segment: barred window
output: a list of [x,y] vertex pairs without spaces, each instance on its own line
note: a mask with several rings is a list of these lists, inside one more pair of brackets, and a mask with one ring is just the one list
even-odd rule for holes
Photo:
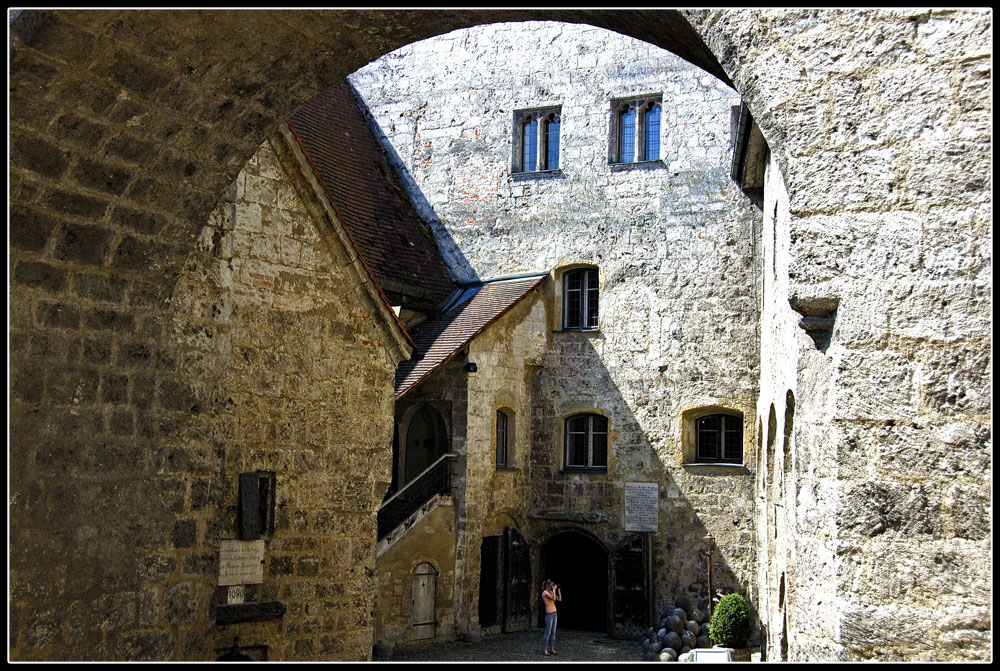
[[624,164],[660,160],[660,140],[662,108],[661,97],[657,95],[633,99],[613,101],[612,106],[611,151],[609,162],[615,164]]
[[696,419],[696,461],[704,463],[730,463],[741,464],[743,460],[743,422],[741,417],[731,415],[717,414]]
[[570,330],[585,330],[596,329],[598,325],[599,292],[598,273],[597,269],[580,269],[565,273],[563,279],[564,291],[563,328]]
[[608,444],[608,421],[606,417],[596,414],[589,413],[572,416],[565,420],[565,449],[564,464],[567,469],[607,470]]
[[561,116],[560,108],[545,108],[541,109],[514,112],[514,123],[513,140],[514,152],[512,166],[512,173],[526,173],[559,170],[560,152],[560,138]]

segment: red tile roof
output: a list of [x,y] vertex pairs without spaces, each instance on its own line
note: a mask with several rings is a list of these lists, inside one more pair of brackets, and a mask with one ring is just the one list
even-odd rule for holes
[[396,173],[378,142],[348,82],[344,80],[328,89],[302,107],[289,121],[289,126],[299,139],[303,150],[330,196],[333,206],[356,244],[364,262],[391,303],[426,311],[434,308],[449,296],[456,286],[426,223],[421,220],[398,181]]
[[547,275],[507,280],[497,280],[466,288],[459,304],[436,317],[429,319],[418,326],[411,335],[416,348],[413,360],[401,362],[397,368],[395,382],[396,398],[400,397],[456,355],[476,336],[546,280]]

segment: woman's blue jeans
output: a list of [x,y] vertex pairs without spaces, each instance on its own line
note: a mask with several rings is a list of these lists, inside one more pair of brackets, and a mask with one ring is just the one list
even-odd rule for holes
[[557,612],[545,613],[545,626],[542,641],[543,648],[554,648],[556,640]]

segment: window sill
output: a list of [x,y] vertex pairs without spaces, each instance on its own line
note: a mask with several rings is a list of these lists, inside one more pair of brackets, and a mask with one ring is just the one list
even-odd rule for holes
[[681,466],[687,468],[691,467],[696,468],[724,468],[731,469],[748,470],[746,466],[742,463],[709,462],[686,462],[681,464]]
[[619,163],[613,162],[609,163],[609,166],[612,171],[621,171],[665,168],[666,164],[663,160],[657,159],[658,160],[646,161],[640,161],[625,163]]
[[554,329],[553,332],[556,333],[578,333],[590,335],[599,334],[601,329],[597,328],[579,329],[569,328],[563,328],[561,329]]
[[562,173],[561,169],[556,169],[554,170],[541,170],[525,172],[511,172],[511,178],[516,181],[519,181],[527,179],[550,178],[558,178],[562,177]]
[[597,468],[575,467],[564,466],[561,470],[562,473],[584,474],[605,475],[609,472],[606,468]]
[[514,466],[502,466],[498,465],[495,469],[496,471],[515,472],[521,470]]

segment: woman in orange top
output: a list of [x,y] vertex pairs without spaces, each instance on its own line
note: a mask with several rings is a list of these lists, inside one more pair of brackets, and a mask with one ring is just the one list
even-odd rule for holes
[[545,618],[545,626],[542,640],[543,646],[543,655],[557,655],[555,648],[557,617],[556,601],[562,600],[560,587],[550,580],[546,580],[543,584],[544,589],[542,593],[542,596],[546,611]]

